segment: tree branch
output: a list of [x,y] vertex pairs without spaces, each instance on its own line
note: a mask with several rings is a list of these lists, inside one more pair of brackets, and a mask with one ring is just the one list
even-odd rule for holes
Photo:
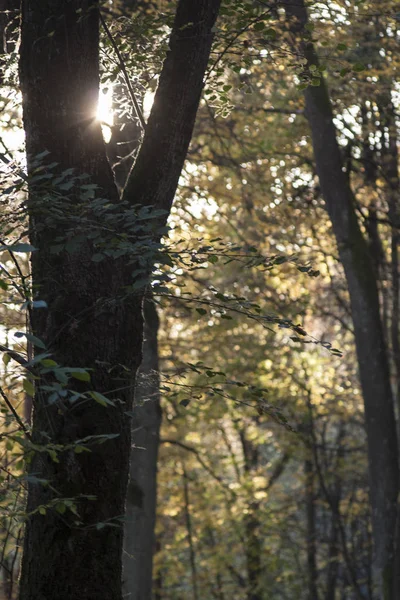
[[153,206],[166,211],[162,221],[165,223],[172,204],[191,138],[203,86],[203,80],[209,57],[214,34],[214,26],[218,13],[221,0],[180,0],[170,40],[170,49],[164,62],[153,106],[146,127],[144,140],[123,192],[123,199],[135,204]]

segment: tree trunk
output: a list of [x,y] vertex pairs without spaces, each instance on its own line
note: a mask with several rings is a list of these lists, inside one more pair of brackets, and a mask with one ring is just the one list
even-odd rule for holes
[[309,600],[319,600],[317,585],[318,575],[316,553],[316,523],[315,496],[314,481],[315,477],[313,461],[311,457],[307,457],[304,464],[305,482],[306,523],[307,525],[307,537],[306,541],[307,547],[308,586],[308,592]]
[[[106,395],[113,404],[104,406],[88,396],[73,404],[67,397],[48,392],[56,380],[48,374],[36,380],[30,468],[26,530],[20,589],[20,600],[121,600],[122,525],[129,464],[130,442],[130,413],[136,373],[141,361],[142,337],[142,289],[132,289],[132,265],[126,257],[106,257],[98,263],[92,259],[95,248],[88,237],[102,220],[84,197],[78,179],[69,190],[40,186],[35,176],[35,158],[46,150],[49,154],[41,158],[46,176],[74,169],[74,176],[90,173],[90,180],[121,216],[126,208],[120,201],[106,155],[99,123],[95,119],[99,82],[99,10],[97,0],[43,0],[39,3],[22,0],[20,72],[29,179],[30,240],[37,249],[32,256],[33,296],[46,302],[46,308],[33,309],[31,328],[34,335],[41,339],[59,366],[90,369],[91,382],[79,381],[71,385],[82,394],[93,391]],[[192,133],[213,36],[212,30],[219,8],[219,0],[180,0],[178,6],[168,54],[161,75],[154,108],[148,123],[145,139],[124,194],[127,205],[153,205],[165,211],[160,224],[165,223],[174,195]],[[78,231],[81,237],[75,251],[53,247]],[[87,451],[76,452],[77,441],[89,436],[103,436],[104,443],[86,442]]]
[[249,496],[247,504],[247,512],[244,516],[244,536],[248,583],[247,600],[262,600],[261,582],[262,568],[262,545],[260,535],[259,503],[254,499],[252,490],[251,479],[257,469],[259,461],[259,447],[246,437],[246,430],[243,428],[239,430],[239,435],[242,447],[244,464],[244,471],[247,477],[250,479],[248,492]]
[[[128,487],[126,501],[124,532],[123,573],[123,586],[124,598],[131,600],[145,600],[152,597],[152,573],[155,536],[157,478],[157,463],[161,417],[158,363],[158,338],[159,320],[156,307],[149,288],[143,305],[144,335],[142,351],[143,356],[135,389],[131,423],[131,431],[132,439]],[[139,150],[142,131],[139,120],[133,121],[125,115],[114,120],[111,139],[107,145],[107,155],[113,169],[115,181],[119,190],[124,188],[136,154]],[[125,92],[120,84],[114,91],[119,97]],[[142,99],[138,98],[139,104],[142,105]]]
[[184,510],[186,525],[188,545],[189,547],[189,557],[191,574],[192,590],[192,596],[193,600],[199,600],[197,576],[196,551],[195,550],[192,519],[190,507],[189,484],[189,479],[187,475],[184,462],[182,464],[183,495],[184,497]]
[[249,585],[247,595],[247,600],[262,600],[261,582],[262,568],[261,556],[262,554],[262,546],[260,538],[259,503],[255,501],[249,503],[247,507],[248,513],[244,516],[245,534],[245,548],[247,568],[248,580]]
[[[370,498],[372,510],[375,552],[375,566],[381,599],[395,598],[395,538],[399,484],[396,428],[387,354],[380,317],[377,283],[367,244],[360,229],[354,207],[354,198],[344,172],[333,120],[333,113],[327,88],[322,76],[319,87],[309,86],[304,92],[306,104],[306,115],[310,125],[317,171],[347,280],[350,297],[360,378],[364,401],[368,450],[370,485]],[[287,14],[291,21],[290,28],[294,38],[302,34],[307,23],[307,13],[303,0],[291,0],[284,3]],[[295,39],[294,43],[301,49],[310,65],[318,65],[318,59],[312,44]]]
[[159,323],[156,307],[152,299],[146,299],[144,303],[144,330],[143,359],[138,375],[133,409],[132,426],[132,447],[129,480],[126,504],[126,516],[124,542],[123,576],[124,584],[124,598],[131,600],[147,600],[151,599],[153,557],[155,546],[155,536],[154,531],[156,515],[157,462],[161,417],[158,365],[158,348],[157,339]]

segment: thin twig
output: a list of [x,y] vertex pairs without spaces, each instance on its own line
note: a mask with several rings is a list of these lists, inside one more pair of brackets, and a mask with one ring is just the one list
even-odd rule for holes
[[28,439],[31,440],[31,437],[29,432],[22,420],[19,416],[15,409],[12,405],[8,398],[1,387],[0,388],[0,394],[5,402],[7,406],[13,415],[22,431],[23,431]]

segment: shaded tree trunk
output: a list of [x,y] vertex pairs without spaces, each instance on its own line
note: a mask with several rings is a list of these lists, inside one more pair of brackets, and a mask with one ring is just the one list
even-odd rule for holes
[[388,91],[380,96],[378,104],[382,129],[387,131],[387,140],[385,145],[385,135],[382,136],[382,146],[381,154],[382,158],[381,171],[384,177],[386,186],[388,211],[391,228],[391,271],[390,271],[392,294],[390,337],[393,360],[394,379],[396,383],[394,387],[394,395],[397,406],[398,416],[400,412],[400,343],[399,332],[400,310],[399,269],[400,207],[400,182],[398,168],[399,155],[398,150],[398,140],[395,108],[391,96],[391,89],[392,83],[391,81]]
[[189,550],[190,564],[192,587],[192,593],[193,600],[199,600],[198,584],[197,577],[197,567],[196,554],[194,542],[193,527],[192,517],[190,508],[189,479],[183,462],[182,467],[183,492],[184,500],[184,510],[186,525],[187,535]]
[[[245,547],[246,562],[247,566],[248,585],[247,600],[262,600],[261,582],[262,566],[261,558],[262,552],[262,547],[260,535],[259,503],[252,496],[251,484],[249,494],[250,496],[247,506],[247,513],[244,517]],[[245,429],[239,429],[239,435],[242,447],[244,463],[244,471],[247,477],[251,478],[257,468],[259,459],[259,447],[246,437],[246,433]]]
[[[317,171],[347,280],[350,297],[360,378],[364,401],[369,463],[370,489],[374,537],[376,575],[380,596],[386,600],[396,598],[395,581],[396,577],[395,538],[397,515],[397,499],[399,488],[397,441],[392,392],[390,382],[388,359],[380,316],[377,284],[373,265],[367,244],[360,229],[354,207],[354,198],[345,175],[337,140],[329,94],[323,76],[319,87],[310,86],[304,92],[306,104],[306,115],[310,125]],[[313,45],[300,41],[307,21],[307,13],[303,0],[292,0],[284,3],[294,42],[308,60],[307,66],[319,64]]]
[[248,508],[248,514],[245,515],[245,539],[246,545],[245,549],[249,587],[247,595],[247,600],[262,600],[261,582],[262,566],[261,562],[262,546],[260,538],[260,524],[258,512],[259,510],[259,503],[255,501],[249,503]]
[[[152,596],[152,572],[155,541],[156,501],[157,485],[157,463],[161,417],[158,363],[158,338],[159,320],[156,307],[149,288],[143,303],[144,333],[142,352],[143,356],[135,388],[131,425],[132,442],[124,528],[123,583],[124,598],[132,600],[146,600]],[[107,153],[118,189],[123,190],[140,146],[140,142],[143,132],[139,119],[133,120],[125,115],[114,119],[111,138],[107,146]],[[124,95],[124,86],[120,85],[112,91],[118,96]],[[138,99],[140,106],[143,99]]]
[[[91,399],[72,404],[63,395],[50,402],[48,390],[42,385],[54,382],[49,375],[36,381],[32,435],[33,443],[27,509],[28,513],[20,589],[20,600],[121,600],[122,522],[128,478],[130,444],[130,413],[136,373],[141,361],[142,343],[142,290],[132,290],[132,266],[124,257],[93,262],[94,247],[88,239],[97,217],[78,219],[89,210],[78,181],[62,194],[42,187],[31,177],[29,201],[31,241],[37,249],[32,258],[33,295],[46,302],[47,308],[33,310],[32,331],[45,345],[59,366],[90,369],[91,383],[79,381],[73,388],[82,393],[92,390],[106,395],[113,404],[104,406]],[[72,168],[76,176],[87,173],[117,213],[123,210],[106,156],[100,125],[94,118],[99,89],[99,9],[97,0],[43,0],[39,3],[22,0],[20,69],[27,154],[28,174],[32,176],[36,167],[35,158],[46,150],[49,154],[42,158],[44,172],[58,174]],[[122,197],[127,205],[154,205],[166,212],[158,222],[163,225],[169,212],[192,133],[213,35],[212,30],[219,8],[219,0],[180,0],[168,51],[143,145]],[[63,249],[53,252],[59,237],[73,236],[77,229],[82,237],[74,252]],[[88,452],[74,453],[76,442],[90,436],[103,436],[104,444],[87,443]],[[57,501],[62,498],[71,500],[74,510],[56,511]],[[55,460],[43,449],[50,444],[57,445]]]
[[311,457],[307,457],[304,464],[306,505],[307,542],[307,556],[308,578],[308,590],[309,600],[319,600],[318,591],[317,587],[318,573],[316,557],[316,525],[315,502],[315,487],[314,483],[315,477],[313,461]]
[[159,321],[155,304],[151,298],[146,298],[144,304],[144,329],[143,360],[138,373],[132,416],[132,446],[128,489],[126,502],[123,569],[124,597],[130,600],[147,600],[151,598],[153,556],[155,549],[155,534],[157,475],[157,462],[161,416],[158,365],[158,347],[157,340]]

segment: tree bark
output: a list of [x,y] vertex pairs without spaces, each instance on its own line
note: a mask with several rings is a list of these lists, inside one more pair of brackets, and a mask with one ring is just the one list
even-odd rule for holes
[[190,508],[189,483],[189,479],[187,475],[184,462],[182,464],[183,495],[184,497],[184,509],[189,550],[190,564],[192,588],[192,596],[193,600],[199,600],[198,586],[197,575],[196,554],[193,536],[193,526]]
[[153,556],[155,548],[155,535],[157,476],[157,460],[161,419],[158,364],[158,348],[157,339],[159,323],[156,307],[152,299],[146,298],[144,304],[144,329],[143,360],[138,373],[132,417],[132,446],[128,490],[126,502],[123,569],[124,597],[130,600],[147,600],[151,598]]
[[[249,484],[249,496],[247,504],[247,512],[244,516],[244,536],[248,583],[247,600],[262,600],[261,576],[262,574],[262,544],[260,536],[260,525],[259,511],[260,507],[259,503],[253,496],[252,486]],[[259,447],[246,437],[246,430],[243,428],[239,430],[239,435],[242,447],[244,464],[244,471],[247,477],[251,478],[258,466],[259,460]]]
[[[53,382],[49,377],[36,380],[32,437],[35,444],[30,469],[26,530],[20,589],[20,600],[121,600],[122,524],[129,465],[130,439],[130,413],[136,373],[141,361],[142,335],[142,291],[130,292],[132,266],[123,258],[92,261],[93,249],[88,237],[93,227],[89,219],[78,224],[83,240],[75,252],[50,251],[70,227],[77,227],[76,215],[87,208],[78,184],[63,194],[55,193],[35,182],[35,158],[45,150],[50,153],[43,159],[44,173],[58,174],[73,167],[75,176],[87,174],[117,211],[123,210],[106,156],[100,125],[95,119],[99,82],[99,6],[96,0],[44,0],[34,3],[22,0],[20,67],[28,172],[30,178],[29,201],[31,240],[36,249],[31,259],[34,296],[46,302],[47,308],[34,309],[31,326],[34,335],[41,339],[60,366],[90,369],[91,383],[77,382],[75,389],[82,393],[93,390],[106,395],[114,403],[105,407],[92,400],[72,404],[62,397],[51,403],[43,384]],[[153,205],[166,211],[160,222],[165,223],[174,195],[192,133],[213,36],[212,29],[219,10],[219,0],[181,0],[178,4],[170,45],[143,145],[124,194],[124,199],[130,205]],[[88,444],[89,452],[75,453],[73,447],[79,439],[97,435],[114,437],[101,444]],[[76,506],[75,511],[59,512],[53,508],[58,498],[70,499]],[[50,444],[57,446],[55,459],[45,450]],[[32,475],[49,483],[44,485],[33,479]]]
[[306,541],[307,549],[308,583],[308,594],[309,600],[318,600],[319,598],[317,585],[318,577],[317,559],[316,536],[316,523],[315,496],[314,481],[315,477],[313,461],[311,457],[306,457],[304,465],[305,483],[305,497],[306,511],[307,537]]
[[[128,487],[125,512],[123,564],[123,597],[132,600],[146,600],[152,596],[152,581],[153,557],[155,546],[156,499],[157,491],[157,464],[161,418],[158,363],[158,340],[159,320],[156,307],[149,288],[143,303],[144,333],[142,352],[143,357],[138,373],[135,389],[131,423],[131,431],[132,439]],[[107,155],[113,169],[115,181],[119,190],[124,188],[136,154],[139,150],[141,137],[143,133],[139,120],[133,121],[125,115],[114,120],[111,139],[107,145]],[[119,96],[125,92],[120,84],[114,91]],[[139,104],[143,103],[140,97]]]
[[[387,354],[380,317],[378,291],[372,260],[358,222],[354,207],[354,198],[345,175],[337,140],[329,94],[323,76],[319,87],[309,86],[304,92],[306,107],[306,115],[310,125],[317,171],[347,280],[351,305],[360,378],[364,401],[368,451],[370,486],[370,498],[372,511],[375,553],[375,565],[380,597],[386,599],[395,598],[395,567],[398,560],[395,556],[395,539],[399,485],[396,428]],[[318,59],[312,44],[298,39],[302,34],[307,23],[307,13],[303,0],[283,1],[289,21],[294,42],[308,60],[307,66],[318,65]]]

